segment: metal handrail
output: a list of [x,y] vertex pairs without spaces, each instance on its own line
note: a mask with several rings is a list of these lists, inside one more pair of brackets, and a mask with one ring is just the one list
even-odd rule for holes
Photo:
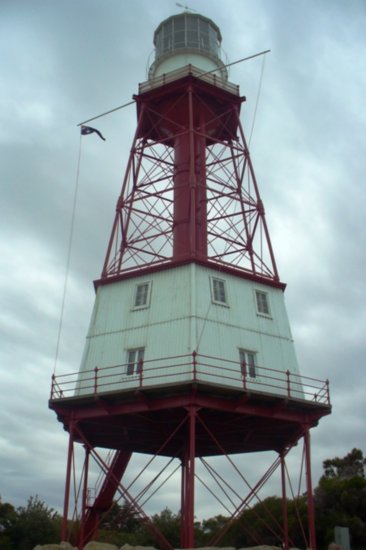
[[138,372],[132,375],[127,375],[127,364],[120,364],[102,367],[97,366],[93,369],[84,371],[52,376],[51,393],[51,400],[57,400],[69,397],[93,395],[103,393],[114,392],[132,388],[144,388],[167,384],[174,384],[178,385],[184,382],[205,382],[225,387],[246,390],[315,402],[321,404],[330,405],[329,382],[290,372],[256,365],[256,372],[255,377],[248,376],[248,371],[242,368],[241,362],[206,355],[202,355],[195,352],[191,354],[146,360],[139,365]]

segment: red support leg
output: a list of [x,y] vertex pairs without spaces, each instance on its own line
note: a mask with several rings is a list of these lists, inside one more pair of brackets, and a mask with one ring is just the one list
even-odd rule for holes
[[189,424],[188,431],[187,446],[185,452],[183,470],[184,480],[183,495],[184,507],[182,510],[182,531],[181,548],[194,548],[194,486],[195,464],[195,448],[196,426],[196,407],[189,408],[188,419]]
[[74,433],[73,424],[70,424],[69,439],[68,451],[66,476],[65,489],[64,499],[63,518],[61,528],[61,541],[67,541],[68,537],[68,514],[70,493],[71,473],[72,469],[73,453],[74,437]]
[[306,428],[304,435],[305,456],[306,472],[307,498],[308,514],[308,518],[309,540],[311,550],[316,550],[315,518],[314,505],[312,485],[311,466],[310,438],[309,428]]
[[288,509],[287,505],[286,484],[286,477],[285,460],[284,455],[282,452],[280,456],[281,466],[281,479],[282,493],[283,515],[283,521],[284,541],[283,539],[284,546],[284,550],[289,550],[288,524]]
[[188,542],[187,544],[188,536],[187,528],[188,522],[188,494],[187,494],[189,482],[188,483],[189,475],[189,455],[187,447],[184,452],[184,455],[182,463],[182,492],[181,496],[182,508],[181,513],[180,540],[180,544],[181,548],[188,548]]
[[80,527],[79,536],[79,541],[84,541],[84,527],[86,519],[87,510],[88,492],[88,481],[89,459],[90,453],[89,449],[85,447],[84,471],[83,484],[82,507]]
[[185,516],[185,506],[186,498],[185,500],[186,477],[186,457],[184,457],[181,462],[181,500],[180,523],[180,544],[181,548],[184,548],[186,519]]

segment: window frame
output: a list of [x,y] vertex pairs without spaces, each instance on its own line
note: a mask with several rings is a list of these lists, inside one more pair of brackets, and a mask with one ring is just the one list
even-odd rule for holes
[[126,373],[125,373],[127,377],[133,376],[137,376],[141,374],[143,369],[144,357],[145,349],[143,346],[138,348],[132,348],[127,350]]
[[243,348],[239,348],[239,358],[242,377],[248,379],[257,379],[258,377],[257,352]]
[[[269,294],[267,291],[260,289],[254,289],[254,294],[256,309],[257,314],[264,317],[268,318],[272,318],[271,309],[270,305]],[[263,304],[265,304],[265,307],[266,311],[263,310]]]
[[[211,286],[211,297],[212,303],[223,306],[228,307],[229,307],[228,296],[226,281],[226,280],[215,276],[211,276],[210,278]],[[221,285],[221,289],[217,294],[216,289],[216,284],[217,283]],[[224,296],[224,301],[219,298],[222,293]],[[223,290],[223,293],[220,291]]]
[[[145,281],[136,284],[134,289],[132,310],[139,310],[143,309],[148,308],[150,307],[151,289],[152,285],[152,281]],[[146,300],[142,303],[140,304],[136,304],[139,292],[139,288],[147,286],[146,296]]]

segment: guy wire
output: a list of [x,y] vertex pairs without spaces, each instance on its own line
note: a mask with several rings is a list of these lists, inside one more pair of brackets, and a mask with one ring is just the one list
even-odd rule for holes
[[255,106],[253,117],[252,125],[249,138],[248,144],[248,148],[250,146],[254,128],[257,111],[261,92],[265,63],[265,56],[263,56],[262,60],[262,64],[260,78],[259,82],[258,89]]
[[64,281],[62,297],[61,308],[58,330],[55,357],[53,374],[55,374],[59,354],[61,335],[64,315],[65,305],[69,276],[71,256],[74,232],[75,219],[77,199],[79,183],[80,164],[81,156],[82,135],[80,133],[78,158],[77,163],[76,178],[74,190],[73,202],[71,220],[69,237],[68,242],[67,257]]

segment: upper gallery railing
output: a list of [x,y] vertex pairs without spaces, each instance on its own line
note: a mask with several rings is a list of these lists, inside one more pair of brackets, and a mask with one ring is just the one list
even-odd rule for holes
[[239,96],[239,86],[231,83],[217,75],[214,72],[219,70],[217,68],[212,71],[205,72],[198,68],[188,63],[188,65],[161,75],[139,84],[139,92],[140,94],[174,81],[189,75],[191,75],[225,90],[235,95]]

